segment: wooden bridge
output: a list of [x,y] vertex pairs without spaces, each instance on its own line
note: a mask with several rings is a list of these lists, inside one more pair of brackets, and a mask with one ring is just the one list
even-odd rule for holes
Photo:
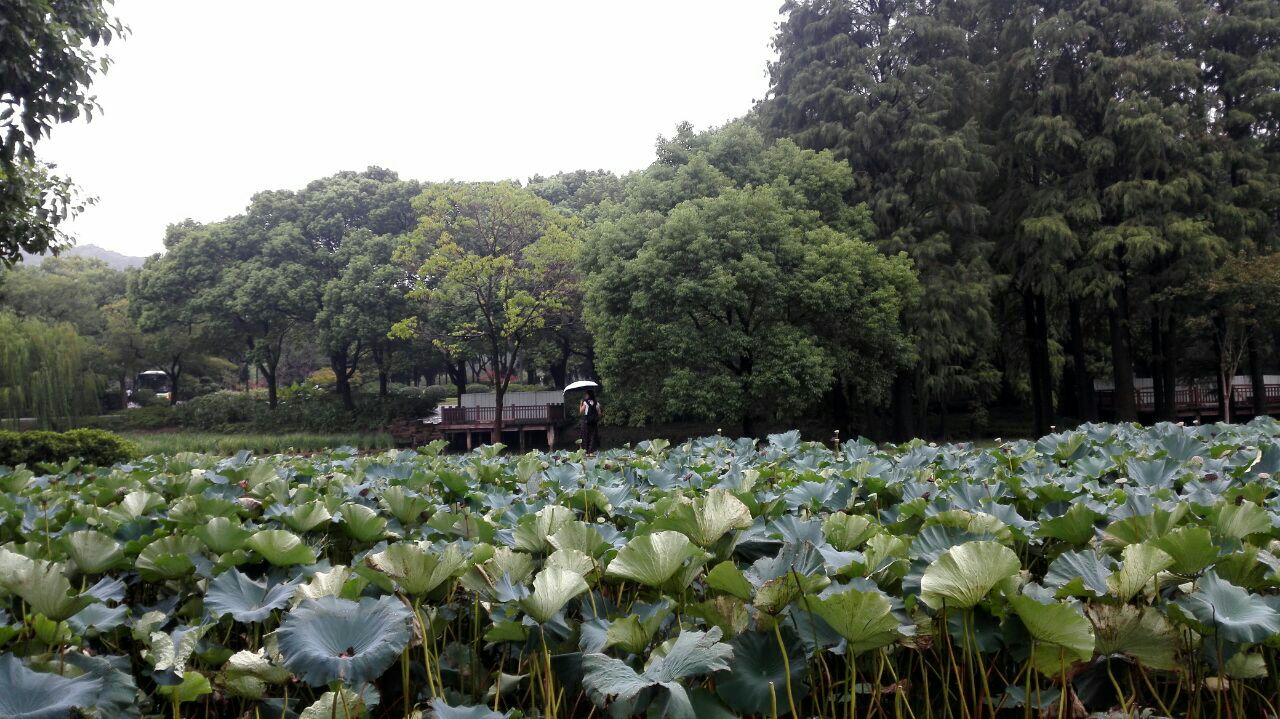
[[[441,406],[433,417],[398,423],[392,433],[400,444],[419,445],[437,439],[443,439],[471,450],[475,445],[489,442],[496,413],[495,406]],[[507,435],[514,434],[514,444],[524,451],[531,437],[544,436],[549,449],[555,449],[558,431],[569,423],[564,403],[521,404],[523,393],[512,393],[513,404],[504,404],[502,415],[504,442]]]

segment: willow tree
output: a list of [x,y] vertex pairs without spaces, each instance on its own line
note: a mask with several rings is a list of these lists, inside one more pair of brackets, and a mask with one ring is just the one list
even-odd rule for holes
[[97,376],[89,371],[88,346],[69,323],[48,324],[32,319],[20,319],[9,313],[0,313],[0,368],[0,415],[16,424],[19,418],[34,417],[42,428],[65,428],[74,424],[77,418],[97,411],[100,382]]

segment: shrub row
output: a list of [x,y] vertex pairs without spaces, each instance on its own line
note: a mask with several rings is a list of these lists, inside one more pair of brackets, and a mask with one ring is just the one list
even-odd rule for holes
[[115,434],[104,430],[88,429],[78,429],[65,432],[39,431],[26,431],[20,432],[0,430],[0,465],[12,467],[20,464],[33,465],[37,463],[61,464],[72,458],[77,458],[87,464],[103,466],[129,461],[140,456],[139,447]]
[[[239,392],[218,392],[202,396],[166,409],[168,425],[197,430],[218,432],[235,431],[308,432],[325,433],[380,430],[396,419],[428,416],[443,398],[442,392],[424,389],[404,388],[385,398],[358,394],[354,413],[346,410],[337,398],[329,394],[297,392],[281,397],[276,408],[271,409],[265,399]],[[161,419],[158,414],[140,419],[156,427]],[[152,407],[127,413],[153,412]]]

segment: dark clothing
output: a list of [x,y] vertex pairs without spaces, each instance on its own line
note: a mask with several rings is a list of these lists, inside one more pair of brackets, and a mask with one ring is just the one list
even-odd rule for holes
[[596,422],[589,422],[584,419],[581,426],[583,448],[589,453],[597,452],[599,448],[599,424]]
[[590,454],[599,450],[599,434],[598,430],[600,413],[598,401],[593,399],[584,399],[585,410],[582,414],[581,424],[583,448]]

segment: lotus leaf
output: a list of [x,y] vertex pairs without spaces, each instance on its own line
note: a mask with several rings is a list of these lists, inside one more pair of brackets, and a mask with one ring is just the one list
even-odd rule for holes
[[609,564],[606,571],[607,575],[632,580],[651,587],[659,587],[675,576],[687,560],[704,554],[685,535],[674,531],[663,531],[633,538]]
[[447,544],[441,552],[425,545],[403,542],[398,542],[388,546],[386,550],[369,556],[367,560],[370,566],[395,580],[402,590],[413,596],[422,596],[432,591],[446,582],[461,574],[468,560],[456,544]]
[[1223,641],[1239,643],[1256,643],[1261,642],[1280,633],[1280,614],[1261,597],[1221,579],[1211,572],[1200,579],[1195,592],[1177,599],[1175,605],[1183,610],[1203,633],[1219,636]]
[[827,622],[847,643],[849,652],[856,655],[888,645],[900,638],[899,622],[892,612],[892,606],[888,597],[879,591],[863,591],[851,588],[822,598],[805,600],[804,606]]
[[733,658],[733,648],[719,641],[721,633],[717,627],[705,632],[687,630],[680,633],[666,654],[653,659],[641,674],[623,662],[602,654],[585,654],[582,659],[584,674],[583,685],[597,704],[604,705],[610,696],[624,702],[634,699],[641,692],[651,688],[663,690],[666,715],[676,719],[696,719],[685,688],[679,683],[679,679],[730,669],[728,661]]
[[276,583],[269,582],[266,578],[254,580],[234,568],[219,575],[210,582],[204,601],[205,608],[217,618],[230,613],[236,621],[247,623],[259,622],[270,616],[274,610],[284,608],[294,594],[300,582],[296,581]]
[[[747,714],[769,715],[776,698],[778,715],[783,716],[791,714],[785,696],[787,667],[776,637],[772,632],[749,632],[736,637],[731,644],[733,652],[733,661],[730,670],[716,674],[716,690],[720,699],[732,709]],[[803,650],[789,631],[783,634],[790,668],[793,695],[804,697],[808,692],[805,676],[806,659]]]
[[1033,666],[1047,676],[1059,676],[1064,666],[1068,666],[1077,661],[1087,661],[1092,658],[1095,646],[1094,630],[1088,619],[1076,607],[1058,602],[1043,603],[1032,597],[1023,595],[1009,597],[1010,605],[1036,642],[1032,657]]
[[557,567],[546,567],[534,578],[532,594],[522,602],[524,609],[537,622],[546,624],[570,599],[590,589],[581,575],[571,570]]
[[410,639],[410,610],[393,597],[364,598],[357,602],[331,597],[322,597],[305,601],[286,615],[276,633],[285,667],[311,686],[324,686],[333,681],[341,681],[350,686],[375,679],[395,661]]
[[997,584],[1020,571],[1021,562],[1013,551],[1001,544],[990,541],[975,541],[956,546],[946,551],[928,566],[921,580],[921,601],[938,610],[944,606],[963,609],[972,607],[982,600]]
[[60,543],[79,571],[86,574],[97,574],[117,566],[123,559],[124,555],[119,543],[109,536],[95,530],[81,530],[61,537]]
[[259,530],[246,542],[246,546],[259,554],[269,562],[277,566],[308,565],[316,562],[316,553],[295,535],[285,530]]

